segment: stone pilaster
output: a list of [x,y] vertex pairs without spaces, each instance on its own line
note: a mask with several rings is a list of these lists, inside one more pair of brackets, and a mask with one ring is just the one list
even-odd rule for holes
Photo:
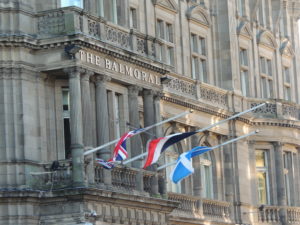
[[90,88],[90,78],[94,73],[91,71],[86,71],[82,74],[81,79],[81,87],[82,107],[82,111],[83,131],[83,143],[85,147],[91,147],[93,142],[92,137],[92,119],[91,121],[92,115],[91,97]]
[[280,142],[273,142],[275,157],[275,163],[276,167],[275,168],[276,176],[277,196],[278,205],[281,207],[279,214],[280,214],[280,220],[283,225],[287,225],[287,213],[285,208],[287,199],[286,196],[286,190],[284,177],[284,173],[283,144]]
[[[108,106],[107,99],[107,95],[106,82],[109,82],[111,78],[106,75],[96,75],[95,77],[96,89],[96,117],[97,125],[96,123],[97,130],[97,134],[98,146],[99,146],[108,142],[109,142],[109,130],[108,132],[109,125]],[[102,159],[106,160],[110,158],[110,151],[107,147],[106,149],[102,149],[99,151],[99,155]]]
[[[162,120],[160,106],[160,101],[163,95],[163,93],[161,92],[156,92],[154,96],[154,113],[155,123],[161,122]],[[156,137],[162,137],[163,135],[163,131],[162,126],[159,126],[155,127],[155,133]]]
[[77,67],[73,67],[64,70],[69,76],[69,83],[70,105],[70,122],[71,142],[72,158],[73,172],[72,170],[73,184],[75,186],[82,186],[84,183],[84,163],[83,150],[82,119],[82,110],[81,93],[80,76],[83,71]]

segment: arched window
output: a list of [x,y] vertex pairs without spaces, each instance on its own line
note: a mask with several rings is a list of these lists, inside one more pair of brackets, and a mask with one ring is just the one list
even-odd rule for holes
[[[179,148],[180,150],[180,144],[175,144],[171,146],[170,146],[166,152],[165,153],[165,158],[166,164],[173,162],[177,160],[180,154]],[[173,165],[166,168],[167,179],[167,192],[181,193],[181,182],[180,182],[176,184],[171,181],[168,176],[170,175],[173,170],[175,166],[176,165]]]
[[200,156],[201,170],[201,182],[203,190],[202,194],[204,198],[214,199],[213,183],[213,177],[212,162],[211,157],[209,152],[205,153]]

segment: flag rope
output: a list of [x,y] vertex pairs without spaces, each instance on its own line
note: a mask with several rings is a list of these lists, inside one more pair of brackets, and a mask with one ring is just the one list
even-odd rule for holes
[[[238,117],[242,115],[257,109],[265,105],[267,103],[263,103],[256,106],[244,111],[227,118],[218,122],[201,129],[197,130],[196,133],[202,132],[207,130],[211,128],[221,124]],[[127,164],[144,157],[147,156],[148,152],[144,152],[146,153],[143,153],[134,157],[123,162],[123,164]]]
[[[191,113],[193,112],[193,110],[189,110],[170,118],[165,120],[149,126],[145,128],[139,132],[138,132],[131,136],[133,136],[142,133],[148,130],[153,128],[154,127],[158,126],[173,120],[181,117]],[[89,150],[83,153],[85,154],[83,155],[87,155],[92,153],[109,146],[118,142],[120,138],[119,138],[112,141],[97,147]]]
[[[237,138],[232,139],[221,144],[213,147],[211,147],[211,150],[218,148],[223,146],[237,141],[247,137],[258,133],[260,131],[256,130],[254,131],[244,135]],[[173,165],[177,163],[177,161],[176,161],[169,163],[161,166],[157,168],[157,171],[161,170],[169,166]],[[195,152],[197,152],[196,150]]]

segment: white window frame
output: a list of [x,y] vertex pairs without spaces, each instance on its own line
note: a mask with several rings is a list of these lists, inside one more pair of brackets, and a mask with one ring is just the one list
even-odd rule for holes
[[273,70],[273,64],[272,60],[263,56],[260,56],[259,61],[260,59],[260,69],[259,67],[260,72],[260,76],[261,92],[261,97],[264,98],[273,98],[274,96],[274,91]]
[[[268,161],[269,157],[268,152],[267,150],[258,149],[254,151],[256,152],[260,151],[264,153],[264,162],[265,166],[263,167],[257,167],[257,165],[255,165],[256,167],[256,173],[264,173],[266,178],[266,196],[266,202],[264,203],[262,202],[257,202],[260,204],[265,204],[269,205],[270,203],[270,189],[269,172],[269,168]],[[259,185],[257,182],[257,186],[258,200],[259,201]],[[257,181],[258,183],[258,180]]]
[[194,34],[196,33],[191,33],[190,36],[191,50],[192,54],[191,57],[192,77],[194,79],[202,81],[200,82],[208,83],[209,81],[207,67],[207,42],[206,38],[200,35]]

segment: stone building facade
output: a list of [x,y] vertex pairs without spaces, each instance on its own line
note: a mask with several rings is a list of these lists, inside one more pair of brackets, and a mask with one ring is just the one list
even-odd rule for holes
[[[300,224],[300,219],[300,110],[299,32],[297,23],[300,13],[300,4],[298,0],[0,0],[0,211],[0,224],[43,225],[104,224],[160,225],[169,224]],[[128,165],[120,165],[111,170],[105,170],[94,161],[95,157],[109,159],[113,146],[108,147],[92,155],[83,156],[84,151],[116,139],[126,131],[150,125],[193,108],[192,113],[132,138],[128,144],[129,157],[144,153],[146,140],[174,133],[191,131],[202,128],[263,102],[268,102],[264,107],[229,122],[193,136],[169,148],[160,159],[158,166],[175,160],[179,154],[199,145],[214,146],[257,129],[261,133],[209,152],[193,160],[195,173],[175,186],[168,177],[172,167],[157,171],[157,165],[147,170],[140,169],[144,161],[138,160]]]

